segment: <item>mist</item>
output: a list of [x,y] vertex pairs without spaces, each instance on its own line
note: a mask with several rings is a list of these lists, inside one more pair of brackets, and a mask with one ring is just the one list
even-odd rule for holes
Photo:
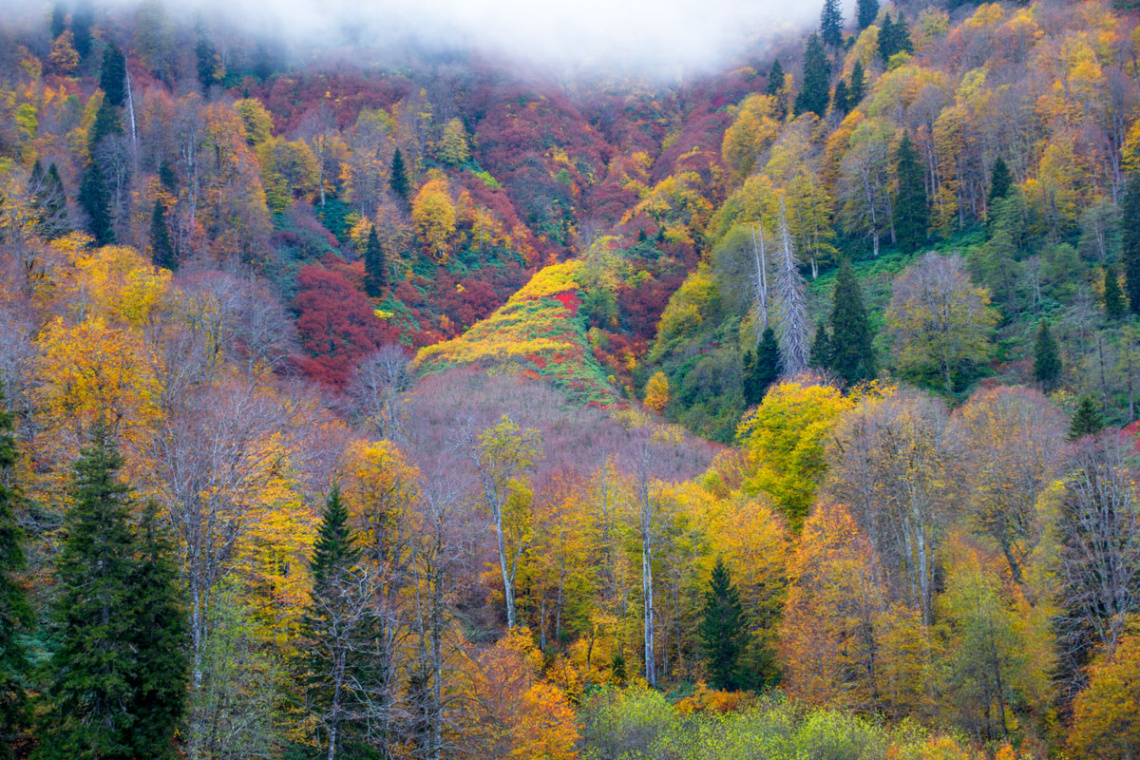
[[[428,49],[479,53],[561,74],[627,75],[661,78],[713,70],[784,35],[796,32],[818,21],[822,0],[550,0],[544,3],[531,0],[387,0],[379,3],[350,0],[185,0],[162,4],[169,17],[187,17],[212,25],[236,25],[254,35],[308,48],[358,48],[382,54],[410,45]],[[95,7],[129,10],[140,5],[138,0],[101,0]],[[40,7],[46,16],[49,6],[40,2],[23,4],[24,12]],[[843,1],[844,11],[849,18],[855,0]]]

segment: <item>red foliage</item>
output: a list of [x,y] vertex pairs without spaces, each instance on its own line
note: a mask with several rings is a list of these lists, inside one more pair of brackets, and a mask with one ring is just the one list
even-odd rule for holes
[[552,297],[561,303],[569,312],[571,316],[576,316],[580,305],[580,300],[576,292],[570,291],[558,294]]

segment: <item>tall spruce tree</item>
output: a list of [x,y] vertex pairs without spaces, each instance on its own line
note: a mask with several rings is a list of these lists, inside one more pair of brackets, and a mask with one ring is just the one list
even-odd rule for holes
[[1127,311],[1119,281],[1116,267],[1107,265],[1104,269],[1104,305],[1106,318],[1113,321],[1117,321],[1123,318]]
[[387,267],[385,255],[374,225],[370,229],[364,255],[365,278],[364,284],[367,295],[374,298],[381,298],[387,285]]
[[1084,437],[1099,434],[1105,426],[1101,412],[1096,403],[1090,396],[1082,396],[1071,421],[1068,437],[1070,441],[1076,441]]
[[834,112],[845,116],[851,108],[849,90],[846,81],[841,79],[836,85],[832,99],[832,107]]
[[699,632],[706,659],[706,667],[711,683],[718,689],[733,690],[741,687],[739,660],[747,642],[747,626],[738,590],[731,581],[730,574],[722,559],[718,558],[706,591]]
[[864,67],[861,60],[857,60],[853,67],[848,95],[848,99],[849,107],[853,109],[857,107],[864,97],[865,91],[865,74]]
[[1122,247],[1123,269],[1125,281],[1125,292],[1128,296],[1130,309],[1135,314],[1140,314],[1140,174],[1134,173],[1129,179],[1122,207],[1122,224],[1123,234]]
[[862,30],[874,24],[877,18],[879,10],[879,4],[878,0],[857,0],[856,19],[859,30]]
[[872,343],[873,337],[868,316],[863,303],[862,292],[850,261],[844,257],[837,272],[832,311],[830,315],[831,339],[831,358],[830,369],[849,384],[874,378],[877,370]]
[[50,36],[52,40],[56,39],[67,29],[66,14],[61,4],[55,3],[52,8],[49,25]]
[[88,139],[88,160],[84,168],[77,201],[88,217],[88,229],[98,245],[107,245],[114,242],[115,237],[114,233],[110,191],[106,183],[103,166],[99,158],[100,146],[105,138],[111,135],[122,133],[122,125],[118,115],[106,96],[98,111]]
[[843,20],[838,0],[825,0],[821,13],[820,32],[821,39],[826,45],[837,48],[841,46],[843,42],[842,30]]
[[72,488],[73,503],[64,514],[62,546],[56,560],[56,579],[59,591],[55,607],[58,644],[48,665],[48,702],[35,760],[82,758],[94,760],[129,760],[138,757],[131,733],[138,716],[134,714],[138,657],[135,651],[138,621],[134,614],[135,539],[130,526],[130,489],[118,476],[124,463],[106,423],[98,422],[75,465]]
[[87,0],[83,0],[76,6],[72,15],[71,28],[74,38],[74,47],[80,58],[85,63],[90,54],[92,45],[92,28],[94,24],[94,9],[92,3]]
[[762,401],[769,387],[779,378],[781,369],[779,344],[773,329],[769,328],[764,331],[755,352],[746,351],[744,358],[743,387],[745,403],[749,406],[756,405]]
[[778,96],[784,87],[786,80],[786,75],[778,58],[773,63],[769,71],[766,93],[772,96]]
[[1061,375],[1062,365],[1058,347],[1047,322],[1042,322],[1039,328],[1036,340],[1034,354],[1034,376],[1046,391],[1050,391],[1054,389]]
[[34,617],[23,587],[15,575],[25,568],[25,558],[22,547],[23,533],[16,518],[15,507],[20,497],[13,481],[12,467],[17,462],[17,451],[12,431],[12,418],[6,407],[3,388],[0,384],[0,760],[15,757],[15,748],[31,717],[30,706],[25,687],[30,668],[27,649],[22,640],[32,629]]
[[913,44],[910,37],[909,27],[901,11],[894,21],[889,13],[885,14],[879,35],[879,53],[884,63],[888,63],[893,56],[902,52],[913,53]]
[[410,182],[401,150],[398,146],[394,152],[390,167],[389,186],[393,193],[402,201],[406,203],[409,199],[410,187]]
[[1004,159],[999,156],[995,161],[991,170],[990,187],[988,198],[988,203],[992,211],[992,207],[997,201],[1006,197],[1013,185],[1013,180],[1008,166]]
[[905,132],[897,151],[897,173],[898,185],[897,196],[894,208],[896,237],[899,247],[905,252],[910,253],[916,251],[927,242],[929,223],[929,209],[924,179],[924,169],[908,132]]
[[824,371],[830,369],[833,353],[832,340],[823,321],[817,324],[817,330],[812,342],[809,357],[809,366],[814,369]]
[[124,55],[117,45],[112,42],[105,49],[101,66],[99,87],[103,90],[105,101],[116,107],[122,107],[126,99],[126,63]]
[[158,198],[154,205],[151,217],[151,229],[152,263],[156,266],[171,270],[177,269],[178,263],[171,240],[166,219],[166,207],[162,200]]
[[33,168],[29,184],[33,192],[32,207],[36,218],[35,227],[36,234],[46,241],[57,238],[68,232],[66,197],[62,181],[55,163],[50,164],[46,174],[43,170],[41,162],[37,160]]
[[821,118],[825,117],[830,100],[829,67],[824,46],[817,33],[812,33],[808,40],[804,56],[803,75],[801,88],[795,102],[795,115],[811,112]]

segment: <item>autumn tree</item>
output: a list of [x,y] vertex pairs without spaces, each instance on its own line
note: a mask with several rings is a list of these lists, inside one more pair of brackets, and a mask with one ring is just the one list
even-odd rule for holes
[[19,497],[11,470],[16,463],[18,454],[12,432],[12,417],[7,408],[2,386],[0,388],[0,758],[7,760],[13,757],[16,744],[31,717],[30,706],[25,690],[30,668],[27,649],[22,639],[33,627],[34,616],[22,583],[16,574],[25,569],[26,563],[22,544],[24,537],[15,512]]
[[803,76],[800,90],[795,102],[795,115],[811,112],[822,119],[826,114],[830,99],[830,88],[829,81],[830,73],[823,41],[817,33],[813,33],[808,39],[804,55]]
[[1135,756],[1137,748],[1140,744],[1140,635],[1133,634],[1122,639],[1113,656],[1102,658],[1089,668],[1089,686],[1077,696],[1073,706],[1073,728],[1068,740],[1076,756],[1105,758],[1105,760],[1126,760]]
[[872,343],[872,334],[867,314],[863,304],[862,292],[849,259],[845,258],[841,264],[836,277],[830,321],[831,332],[829,368],[849,384],[874,378],[877,372]]
[[746,642],[747,628],[739,593],[722,558],[718,558],[712,572],[706,592],[700,627],[700,635],[706,658],[706,669],[715,688],[733,691],[741,686],[739,663]]
[[1034,375],[1036,379],[1047,392],[1054,389],[1061,376],[1062,366],[1059,350],[1048,323],[1043,321],[1040,326],[1037,335],[1034,352]]
[[916,251],[924,245],[928,239],[929,213],[923,168],[909,133],[905,132],[896,154],[898,187],[894,206],[896,239],[898,244],[903,251],[908,253]]
[[416,226],[417,234],[427,252],[439,263],[444,263],[450,258],[451,238],[456,229],[457,216],[455,206],[451,198],[447,180],[443,175],[439,174],[424,184],[412,202],[412,219]]

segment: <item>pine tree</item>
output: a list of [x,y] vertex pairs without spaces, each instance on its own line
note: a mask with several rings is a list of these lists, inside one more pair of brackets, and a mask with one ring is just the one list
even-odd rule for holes
[[861,60],[857,60],[854,65],[851,76],[851,83],[849,89],[848,99],[849,109],[857,108],[864,96],[865,92],[865,71]]
[[897,152],[897,167],[898,189],[895,205],[895,227],[897,243],[902,251],[909,253],[916,251],[927,242],[929,223],[929,210],[924,180],[924,171],[908,131],[904,135]]
[[841,263],[837,275],[830,320],[832,353],[830,368],[848,384],[875,378],[877,371],[872,344],[872,334],[868,317],[864,307],[861,289],[849,260],[845,258]]
[[66,15],[62,6],[58,3],[53,6],[49,24],[50,38],[53,40],[57,39],[66,29]]
[[808,40],[805,52],[802,85],[795,102],[795,115],[812,112],[822,119],[825,115],[830,101],[829,68],[823,43],[817,33],[812,33]]
[[1057,344],[1047,322],[1042,322],[1039,329],[1035,345],[1034,358],[1034,376],[1046,391],[1052,391],[1061,375],[1062,365]]
[[1128,183],[1122,207],[1122,226],[1123,230],[1122,253],[1126,293],[1132,313],[1140,315],[1140,174],[1133,174]]
[[740,671],[738,663],[747,641],[747,628],[742,605],[737,588],[732,584],[730,574],[722,559],[718,559],[712,573],[705,599],[699,631],[706,658],[706,668],[712,684],[718,689],[734,690],[740,687]]
[[121,120],[109,98],[104,97],[96,114],[95,120],[88,138],[88,153],[91,160],[95,159],[98,147],[105,137],[114,134],[123,134],[123,128]]
[[166,217],[166,209],[162,199],[157,199],[154,205],[151,218],[151,229],[152,263],[156,266],[171,270],[177,269],[178,263],[170,237]]
[[879,53],[884,63],[888,63],[893,56],[902,52],[913,53],[913,44],[910,37],[909,28],[903,15],[899,13],[897,20],[893,20],[888,12],[884,17],[879,36]]
[[817,326],[817,330],[812,343],[809,356],[809,364],[811,368],[823,371],[830,369],[833,350],[830,336],[824,323],[820,321]]
[[1013,185],[1013,180],[1007,164],[1003,158],[999,156],[996,160],[991,170],[990,187],[988,198],[988,203],[991,209],[997,201],[1006,197]]
[[220,80],[218,75],[221,68],[221,62],[214,44],[206,36],[200,36],[195,48],[197,76],[203,93],[207,93],[212,85],[218,84]]
[[74,48],[82,60],[86,61],[91,51],[92,39],[92,27],[94,23],[94,10],[90,2],[84,1],[79,4],[72,15],[71,29],[74,37]]
[[821,13],[820,34],[822,40],[825,44],[836,48],[841,46],[843,42],[842,31],[843,20],[838,0],[825,0]]
[[370,229],[364,256],[365,278],[364,284],[367,295],[374,298],[381,298],[387,285],[387,271],[386,258],[374,225]]
[[327,499],[310,563],[313,587],[303,621],[303,629],[309,642],[309,671],[308,696],[322,728],[321,741],[329,758],[338,756],[356,756],[355,746],[362,741],[360,709],[365,703],[357,697],[358,690],[373,691],[368,686],[381,683],[384,675],[383,658],[367,649],[381,638],[378,618],[371,606],[374,593],[358,565],[361,555],[348,522],[349,515],[335,486]]
[[394,153],[390,168],[389,186],[394,194],[404,202],[407,203],[410,190],[410,183],[401,150],[397,147]]
[[29,184],[33,191],[32,207],[36,218],[35,230],[37,235],[46,241],[60,237],[68,231],[66,196],[58,170],[54,162],[49,167],[48,171],[44,174],[41,163],[38,159],[33,168]]
[[1076,441],[1084,437],[1097,434],[1103,430],[1105,425],[1100,411],[1092,398],[1088,396],[1083,396],[1072,419],[1068,437],[1070,441]]
[[101,165],[98,161],[91,160],[85,167],[82,176],[77,200],[87,217],[87,228],[99,246],[113,244],[115,237],[113,227],[110,192],[106,185]]
[[862,30],[874,24],[877,18],[879,10],[879,4],[878,0],[857,0],[857,8],[856,15],[858,28]]
[[839,114],[844,115],[850,110],[850,99],[848,87],[846,81],[841,79],[836,85],[832,99],[832,107],[834,112]]
[[11,469],[17,460],[17,451],[12,431],[12,418],[6,408],[3,389],[0,385],[0,760],[15,757],[15,745],[31,717],[30,706],[24,686],[30,669],[26,648],[20,638],[33,627],[34,617],[23,587],[14,575],[26,567],[22,546],[23,533],[17,521],[14,508],[20,497],[13,484]]
[[119,47],[112,42],[108,46],[104,52],[100,75],[99,87],[103,90],[105,101],[116,107],[122,107],[126,99],[126,65],[125,58]]
[[769,328],[764,331],[755,353],[749,351],[745,353],[744,390],[745,401],[748,406],[756,405],[762,401],[769,387],[779,378],[781,369],[779,345],[774,330]]
[[46,713],[36,760],[82,758],[112,760],[138,758],[131,744],[131,731],[135,718],[130,708],[134,701],[135,619],[129,612],[132,589],[134,538],[130,529],[129,487],[117,475],[124,462],[105,423],[96,423],[88,446],[84,448],[75,466],[72,489],[73,502],[64,515],[62,546],[56,561],[56,580],[60,591],[55,606],[59,643],[48,664],[50,709]]
[[768,81],[766,90],[767,94],[775,97],[778,96],[785,86],[786,76],[779,59],[776,59],[771,66],[768,76]]
[[1107,319],[1117,321],[1123,318],[1127,312],[1116,268],[1112,266],[1105,266],[1104,271],[1104,306]]

